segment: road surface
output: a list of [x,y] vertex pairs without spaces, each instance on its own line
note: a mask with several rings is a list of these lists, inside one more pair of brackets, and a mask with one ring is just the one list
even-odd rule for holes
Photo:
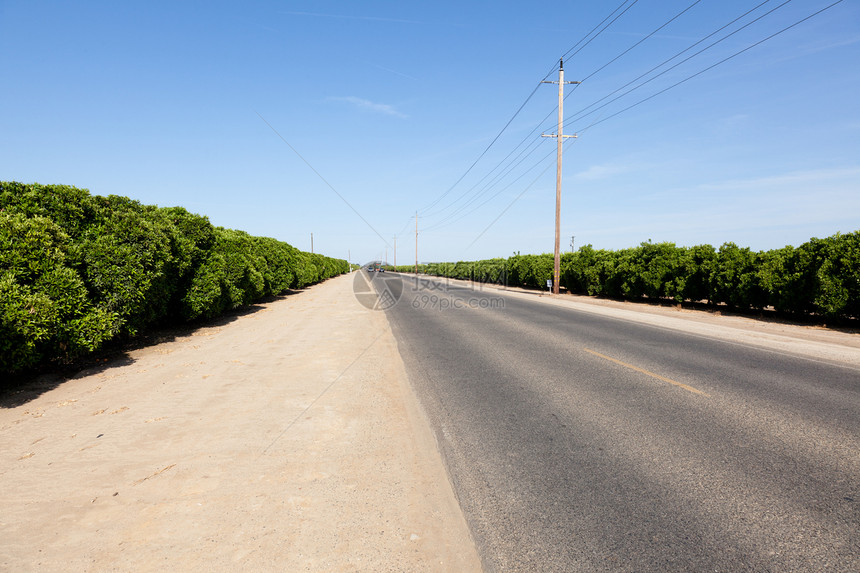
[[389,273],[375,284],[399,299],[386,310],[412,383],[433,425],[449,474],[487,571],[845,571],[860,572],[860,366],[727,340],[580,311],[523,296],[508,296],[496,290],[475,290],[444,281]]

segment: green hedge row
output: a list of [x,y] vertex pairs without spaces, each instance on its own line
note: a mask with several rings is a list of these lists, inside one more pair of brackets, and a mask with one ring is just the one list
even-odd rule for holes
[[70,186],[0,182],[0,372],[19,372],[52,360],[64,360],[85,354],[118,337],[132,337],[148,327],[217,316],[228,309],[251,303],[261,298],[300,288],[349,271],[346,261],[303,252],[283,242],[213,226],[206,217],[193,214],[180,207],[160,208],[118,196],[100,197]]
[[[758,252],[728,242],[717,249],[712,246],[677,247],[672,243],[643,243],[637,247],[614,251],[593,249],[589,244],[572,253],[564,253],[561,262],[561,286],[575,293],[635,300],[645,297],[723,304],[736,309],[760,309],[771,307],[781,312],[799,315],[817,315],[829,318],[860,318],[860,231],[807,241],[801,246]],[[546,281],[552,279],[553,259],[552,254],[532,255],[515,255],[506,259],[494,259],[472,262],[424,264],[422,272],[435,275],[533,288],[546,288]]]

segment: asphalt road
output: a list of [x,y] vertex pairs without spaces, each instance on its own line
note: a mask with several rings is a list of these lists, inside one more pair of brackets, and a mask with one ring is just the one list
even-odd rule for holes
[[387,274],[374,280],[378,291],[387,291],[386,311],[412,382],[431,421],[456,492],[487,571],[730,571],[797,571],[860,572],[860,370],[853,368],[526,300],[423,279]]

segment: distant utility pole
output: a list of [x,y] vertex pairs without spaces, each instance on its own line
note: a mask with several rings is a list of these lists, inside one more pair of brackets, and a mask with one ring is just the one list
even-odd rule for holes
[[314,252],[313,237],[313,233],[310,234],[311,246],[311,254],[315,253]]
[[416,210],[415,218],[416,222],[415,231],[415,274],[418,275],[418,216]]
[[397,267],[396,262],[396,234],[394,237],[394,257],[393,255],[394,261],[393,265],[395,268],[395,272]]
[[574,251],[574,244],[575,236],[571,236],[571,242],[570,244],[572,254]]
[[544,81],[542,83],[558,84],[559,88],[558,93],[558,126],[556,134],[543,134],[542,137],[553,137],[557,138],[557,171],[556,194],[555,233],[554,258],[553,289],[553,294],[559,294],[560,270],[560,216],[562,173],[562,160],[563,140],[567,137],[576,137],[576,135],[563,136],[563,86],[566,84],[579,84],[579,81],[564,82],[563,60],[560,60],[559,77],[558,82]]

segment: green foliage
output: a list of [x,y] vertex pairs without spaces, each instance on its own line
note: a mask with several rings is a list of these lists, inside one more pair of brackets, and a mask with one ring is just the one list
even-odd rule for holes
[[698,245],[685,250],[683,254],[683,272],[686,276],[680,298],[695,302],[702,301],[712,302],[711,284],[711,277],[716,264],[716,249],[710,245]]
[[722,245],[716,255],[715,265],[711,274],[711,282],[713,295],[712,301],[718,303],[723,302],[731,308],[748,308],[761,309],[769,304],[769,294],[763,285],[759,270],[767,260],[766,255],[754,252],[747,248],[741,248],[730,242]]
[[553,276],[554,259],[552,254],[530,255],[524,255],[516,254],[508,258],[508,270],[509,284],[515,284],[530,288],[545,289],[548,280],[552,280]]
[[284,243],[271,238],[263,237],[255,237],[255,246],[264,260],[264,267],[261,271],[264,279],[264,291],[268,294],[280,294],[289,290],[295,279],[296,254],[297,250]]
[[5,271],[0,275],[0,368],[7,371],[31,366],[38,363],[46,349],[54,321],[51,316],[50,300],[29,288],[18,283],[11,272]]
[[93,300],[97,306],[117,315],[115,328],[125,335],[132,336],[166,316],[177,282],[176,262],[171,247],[171,235],[178,232],[166,218],[159,216],[155,207],[146,207],[124,196],[95,197],[96,213],[95,221],[82,234],[80,245],[80,263]]
[[606,279],[606,270],[603,263],[611,253],[607,251],[597,251],[590,245],[584,245],[575,253],[566,253],[562,258],[560,264],[561,280],[560,284],[572,292],[579,292],[594,296],[604,294],[603,290]]
[[0,210],[0,371],[11,371],[36,365],[47,357],[64,358],[101,344],[107,336],[91,331],[91,324],[113,318],[94,306],[89,299],[85,283],[76,270],[68,265],[69,237],[51,220],[41,216],[29,218],[20,213],[10,213]]
[[182,316],[189,320],[200,318],[211,318],[220,314],[231,307],[232,301],[230,284],[227,278],[228,272],[225,257],[220,253],[212,251],[196,270],[182,300]]
[[243,232],[213,227],[206,217],[193,214],[180,207],[157,208],[121,196],[91,196],[88,191],[67,186],[0,182],[0,372],[17,372],[48,361],[65,360],[97,349],[110,339],[133,336],[154,325],[216,316],[223,311],[312,284],[350,270],[346,261],[303,252],[275,239],[251,236]]
[[29,185],[16,182],[0,182],[0,208],[7,212],[17,212],[29,217],[44,217],[50,219],[67,233],[72,239],[77,239],[94,220],[96,205],[93,197],[85,190],[63,185],[46,185],[33,184]]
[[829,317],[851,316],[860,317],[860,231],[844,235],[838,234],[823,240],[819,256],[821,263],[816,272],[818,286],[814,302],[817,312]]
[[[729,242],[717,249],[709,245],[678,247],[671,243],[643,243],[636,247],[616,251],[596,250],[590,245],[583,246],[575,253],[567,253],[561,256],[561,285],[571,292],[634,300],[644,298],[724,304],[731,308],[758,310],[770,306],[782,312],[800,315],[813,314],[830,318],[860,318],[860,231],[847,234],[839,234],[823,239],[813,239],[797,248],[790,247],[758,253]],[[423,269],[427,274],[500,283],[542,290],[552,275],[552,255],[522,255],[518,253],[508,258],[469,262],[427,264]],[[409,273],[412,267],[401,267]]]

